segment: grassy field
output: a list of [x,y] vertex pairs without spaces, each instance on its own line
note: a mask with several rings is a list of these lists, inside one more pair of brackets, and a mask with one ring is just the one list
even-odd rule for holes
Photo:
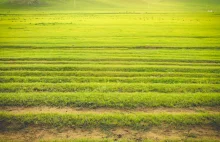
[[220,31],[219,24],[220,18],[218,14],[214,13],[182,13],[178,14],[174,13],[140,13],[128,14],[124,13],[120,14],[109,13],[55,13],[48,12],[44,13],[32,14],[26,13],[17,15],[16,13],[0,15],[1,26],[0,29],[1,32],[0,37],[0,44],[6,46],[41,46],[52,47],[56,46],[58,47],[62,46],[83,47],[116,47],[114,46],[121,47],[167,47],[218,47],[220,39]]
[[41,0],[38,5],[19,5],[8,3],[7,0],[1,0],[0,5],[0,141],[66,141],[87,142],[106,141],[104,142],[119,141],[174,142],[178,141],[189,142],[220,142],[220,121],[220,6],[220,2],[216,0],[168,0],[164,1],[158,0],[75,0]]
[[[115,0],[111,1],[105,0],[76,0],[75,7],[73,4],[73,0],[64,1],[50,0],[41,2],[41,5],[29,6],[31,7],[24,6],[10,5],[3,0],[0,4],[0,20],[1,24],[0,29],[0,44],[6,46],[22,46],[53,47],[57,46],[86,47],[141,47],[219,47],[220,42],[220,30],[219,26],[220,16],[219,18],[220,8],[218,0],[194,0],[194,2],[187,0],[182,1],[178,0],[170,0],[166,1],[156,0],[129,0],[129,2],[125,0]],[[208,12],[208,10],[212,10],[214,12]]]

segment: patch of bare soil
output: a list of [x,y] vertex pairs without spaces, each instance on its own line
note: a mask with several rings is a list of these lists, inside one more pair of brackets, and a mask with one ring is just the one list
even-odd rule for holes
[[140,141],[148,139],[155,141],[168,140],[166,139],[173,140],[179,140],[194,139],[201,140],[199,139],[219,140],[220,138],[219,133],[217,130],[210,127],[197,127],[185,129],[171,128],[153,128],[147,131],[143,131],[133,130],[126,128],[117,128],[109,130],[92,129],[90,130],[79,129],[69,128],[55,129],[51,129],[43,127],[36,127],[32,126],[26,128],[19,131],[6,131],[0,132],[0,140],[23,141],[29,141],[34,142],[43,140],[47,141],[52,140],[62,140],[87,139],[99,139],[101,140],[105,138],[108,139],[112,139],[116,141],[121,139],[125,140]]
[[125,113],[135,113],[139,112],[146,113],[198,113],[202,112],[211,113],[220,113],[220,108],[218,107],[201,107],[183,108],[165,108],[161,107],[157,108],[146,108],[128,109],[118,109],[104,108],[90,109],[82,108],[78,108],[62,107],[64,108],[50,107],[41,106],[39,107],[0,107],[0,110],[10,112],[14,114],[33,113],[75,113],[110,113],[114,112]]
[[70,140],[74,139],[85,138],[91,139],[89,138],[96,139],[101,139],[105,137],[105,134],[101,132],[101,131],[97,129],[91,130],[74,129],[66,128],[54,129],[50,129],[42,127],[32,127],[34,126],[17,131],[13,131],[1,132],[0,135],[0,139],[10,140],[12,141],[16,140],[23,141],[30,141],[32,142],[44,140],[48,141],[58,139],[62,139],[66,140],[70,139]]
[[136,131],[128,129],[115,129],[111,130],[112,134],[116,140],[123,138],[136,141],[140,141],[148,139],[151,140],[155,141],[168,140],[177,140],[196,139],[205,139],[218,140],[220,139],[219,132],[216,130],[211,128],[205,127],[197,127],[193,128],[184,129],[170,128],[163,128],[161,129],[157,128],[153,128],[148,131]]

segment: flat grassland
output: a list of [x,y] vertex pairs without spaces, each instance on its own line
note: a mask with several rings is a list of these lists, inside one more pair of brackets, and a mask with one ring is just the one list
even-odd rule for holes
[[140,46],[163,47],[218,47],[220,43],[220,28],[219,30],[220,17],[215,13],[180,13],[176,14],[170,13],[134,13],[130,14],[122,13],[57,13],[50,13],[28,14],[4,14],[0,16],[1,25],[0,29],[1,33],[0,38],[0,44],[8,46],[34,46],[59,47],[63,46],[82,47],[135,47]]
[[186,0],[182,1],[176,0],[161,1],[157,0],[153,1],[115,0],[110,2],[106,0],[101,0],[61,1],[45,1],[37,6],[16,6],[3,1],[0,5],[0,117],[0,141],[125,141],[201,141],[208,142],[219,141],[220,115],[220,17],[219,1],[214,0],[197,0],[193,2]]

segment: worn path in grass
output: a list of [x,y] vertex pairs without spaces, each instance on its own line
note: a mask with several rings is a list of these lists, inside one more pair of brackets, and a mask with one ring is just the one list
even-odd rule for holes
[[132,130],[128,128],[116,128],[109,131],[102,130],[98,129],[89,130],[81,129],[67,128],[53,129],[52,128],[31,126],[19,131],[8,131],[0,133],[0,137],[5,140],[9,140],[16,141],[14,140],[29,141],[53,141],[54,139],[62,141],[70,141],[74,139],[74,141],[94,141],[92,142],[99,141],[120,141],[120,140],[125,142],[129,140],[130,141],[164,141],[168,140],[177,141],[198,141],[196,140],[199,136],[199,141],[210,142],[217,142],[219,138],[218,132],[214,129],[207,127],[197,127],[186,129],[181,129],[169,127],[163,129],[153,128],[149,131],[142,131]]
[[83,113],[81,114],[91,113],[95,113],[99,114],[106,113],[169,113],[173,114],[190,113],[214,113],[218,114],[220,110],[220,108],[218,107],[200,107],[180,108],[166,108],[162,107],[152,108],[142,108],[130,109],[126,109],[120,108],[122,109],[104,108],[96,108],[92,109],[84,108],[80,108],[60,107],[47,107],[43,106],[35,107],[17,107],[14,106],[10,107],[0,107],[0,111],[1,110],[5,112],[9,112],[15,114],[23,114],[32,112],[33,113],[64,113],[69,114],[73,113],[78,114]]

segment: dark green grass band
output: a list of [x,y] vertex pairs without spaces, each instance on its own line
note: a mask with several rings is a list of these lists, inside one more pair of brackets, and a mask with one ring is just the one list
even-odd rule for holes
[[95,71],[97,72],[91,71],[42,71],[44,72],[40,71],[0,71],[0,76],[20,76],[24,77],[29,76],[38,76],[36,77],[43,76],[68,76],[87,77],[91,76],[96,77],[176,77],[195,78],[220,78],[220,74],[216,73],[190,73],[184,72],[186,73],[180,72],[130,72],[112,71]]
[[17,76],[1,77],[0,75],[0,83],[90,83],[94,82],[99,83],[111,82],[126,83],[164,83],[168,84],[183,83],[187,83],[194,84],[192,83],[203,84],[220,84],[220,80],[217,78],[204,78],[206,77],[200,78],[194,78],[176,77],[159,77],[161,78],[155,77],[150,77],[146,78],[142,77],[128,77],[130,78],[122,77],[96,77],[90,76],[84,77],[80,77],[62,76],[64,77],[60,76],[38,77],[21,77]]
[[175,93],[171,94],[161,93],[94,93],[89,92],[85,93],[0,93],[0,106],[45,106],[68,107],[75,107],[96,108],[100,107],[113,108],[123,108],[156,107],[171,107],[176,108],[174,107],[182,108],[180,107],[209,106],[220,106],[220,95],[217,93],[199,93],[191,94],[193,93],[179,94]]
[[220,85],[218,84],[167,84],[157,83],[153,84],[139,83],[4,83],[0,84],[0,92],[31,92],[152,92],[171,93],[175,93],[173,92],[180,93],[195,93],[200,92],[207,93],[216,92],[220,92]]
[[220,73],[220,69],[217,67],[208,68],[200,67],[194,67],[188,66],[184,67],[178,66],[143,66],[139,65],[135,66],[125,66],[116,65],[118,66],[104,65],[95,66],[93,65],[74,65],[70,66],[62,65],[31,65],[33,66],[27,65],[16,65],[18,66],[12,65],[3,65],[0,67],[0,71],[114,71],[133,72],[181,72],[200,73]]
[[220,61],[220,60],[211,59],[207,60],[202,60],[178,59],[159,59],[137,58],[133,57],[127,58],[101,58],[103,57],[97,58],[86,58],[86,57],[82,59],[74,58],[48,58],[41,57],[37,58],[0,58],[0,63],[3,64],[91,64],[89,63],[96,64],[94,63],[103,64],[145,64],[149,65],[153,64],[160,65],[181,65],[179,66],[188,65],[197,65],[195,66],[206,65],[210,66],[213,65],[219,65]]
[[90,64],[97,65],[133,65],[156,65],[161,66],[166,65],[170,66],[170,65],[174,66],[178,65],[179,66],[196,66],[201,67],[208,66],[212,67],[216,66],[220,66],[220,64],[218,63],[197,63],[189,62],[191,63],[179,62],[158,62],[140,61],[119,61],[103,61],[99,60],[95,61],[46,61],[42,60],[38,61],[12,61],[8,60],[10,61],[0,61],[0,65],[31,65],[35,64],[34,65],[38,64],[39,65],[43,64],[52,65],[64,65],[62,64],[71,65],[83,65],[81,64],[88,65],[92,65]]
[[53,113],[31,114],[32,113],[26,114],[14,114],[2,112],[0,115],[0,121],[2,125],[1,129],[7,128],[11,125],[19,125],[24,127],[30,125],[46,125],[50,127],[62,127],[69,126],[67,127],[88,128],[102,128],[125,127],[129,127],[135,129],[148,129],[153,126],[161,126],[161,124],[172,126],[192,127],[193,126],[212,126],[217,128],[220,127],[220,114],[174,114],[176,115],[170,114],[151,114],[135,113],[131,114],[121,113],[116,113],[94,114],[61,114]]

